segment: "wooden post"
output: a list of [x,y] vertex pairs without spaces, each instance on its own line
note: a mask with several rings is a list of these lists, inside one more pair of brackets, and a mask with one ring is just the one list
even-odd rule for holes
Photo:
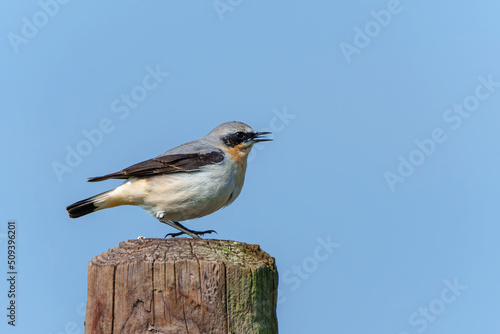
[[88,275],[88,293],[85,328],[85,334],[152,333],[214,333],[242,333],[246,334],[261,333],[278,333],[276,312],[278,275],[274,260],[257,245],[251,245],[232,241],[176,238],[178,239],[146,239],[123,242],[117,247],[95,257],[89,262]]

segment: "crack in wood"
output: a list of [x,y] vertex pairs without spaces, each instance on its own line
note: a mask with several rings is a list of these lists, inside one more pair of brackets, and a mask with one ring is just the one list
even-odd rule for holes
[[[112,303],[112,314],[114,315],[115,307],[115,292],[116,274],[116,266],[113,266],[113,280]],[[114,332],[114,316],[113,316],[111,320],[111,334],[115,333]]]

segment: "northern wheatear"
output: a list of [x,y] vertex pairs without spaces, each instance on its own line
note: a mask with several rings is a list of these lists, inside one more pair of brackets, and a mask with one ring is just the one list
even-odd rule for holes
[[98,210],[124,205],[136,205],[141,207],[160,221],[182,231],[166,235],[174,237],[185,233],[196,239],[202,234],[216,232],[212,230],[202,231],[189,230],[178,222],[203,217],[231,204],[239,195],[244,183],[248,155],[255,143],[273,140],[261,137],[271,132],[256,132],[249,126],[240,122],[228,122],[220,125],[203,138],[174,148],[152,159],[133,165],[118,172],[98,177],[89,178],[89,182],[111,179],[127,179],[124,183],[113,190],[108,191],[72,204],[66,208],[71,218],[77,218]]

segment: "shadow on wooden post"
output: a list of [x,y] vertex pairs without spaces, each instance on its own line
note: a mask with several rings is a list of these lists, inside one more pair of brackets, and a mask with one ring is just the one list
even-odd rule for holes
[[88,292],[85,330],[86,334],[115,333],[211,333],[215,334],[238,333],[250,334],[257,333],[278,333],[276,312],[278,275],[274,260],[258,246],[231,241],[199,239],[143,239],[119,243],[119,247],[109,250],[91,260],[88,271]]

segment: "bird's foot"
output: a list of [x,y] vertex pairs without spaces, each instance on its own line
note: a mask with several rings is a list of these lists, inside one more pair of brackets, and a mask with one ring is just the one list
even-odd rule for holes
[[[216,233],[216,234],[218,233],[214,230],[199,231],[187,230],[190,232],[198,236],[207,234]],[[166,235],[165,234],[165,238],[172,237],[177,237],[184,234],[188,234],[185,232],[180,232],[176,233],[170,233]]]

